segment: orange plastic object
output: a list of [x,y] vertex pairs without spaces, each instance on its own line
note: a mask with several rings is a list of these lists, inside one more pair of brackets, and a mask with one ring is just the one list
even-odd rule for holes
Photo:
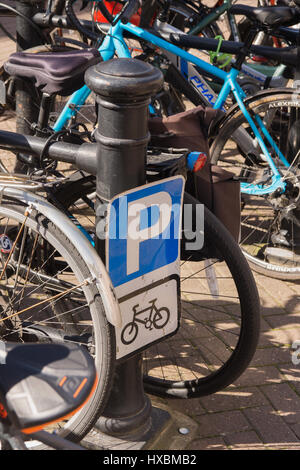
[[201,152],[200,152],[197,160],[194,165],[193,169],[193,173],[194,172],[200,171],[205,165],[207,160],[207,155],[205,153]]

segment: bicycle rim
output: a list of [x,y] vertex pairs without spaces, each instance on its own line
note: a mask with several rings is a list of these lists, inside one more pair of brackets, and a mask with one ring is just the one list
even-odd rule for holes
[[[16,201],[7,199],[0,204],[0,283],[1,293],[0,334],[1,340],[21,342],[49,342],[53,343],[74,342],[88,349],[94,359],[99,378],[95,393],[84,407],[69,420],[65,420],[45,429],[51,431],[55,430],[64,437],[78,441],[88,432],[101,412],[110,389],[114,361],[114,340],[111,328],[106,320],[100,294],[91,281],[90,273],[82,258],[70,241],[46,218]],[[33,442],[29,448],[40,448],[39,443]]]
[[[277,153],[264,137],[265,143],[276,166],[280,171],[282,180],[286,185],[286,191],[274,191],[262,196],[256,195],[242,194],[241,227],[241,247],[252,268],[261,273],[275,278],[295,280],[300,278],[300,213],[299,209],[300,199],[299,140],[300,104],[299,95],[293,90],[284,90],[275,94],[269,93],[263,93],[259,96],[248,101],[252,116],[259,115],[262,119],[274,141],[289,163],[289,167],[285,166],[279,158]],[[259,147],[256,145],[256,154],[247,154],[238,147],[231,137],[237,129],[242,127],[253,137],[248,125],[240,111],[236,109],[225,123],[212,147],[212,162],[216,163],[234,174],[248,188],[252,188],[255,184],[268,190],[271,184],[272,175],[270,168]]]

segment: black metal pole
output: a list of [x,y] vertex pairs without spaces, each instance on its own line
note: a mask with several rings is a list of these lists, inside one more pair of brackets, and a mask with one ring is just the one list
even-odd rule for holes
[[[38,104],[38,99],[34,99],[37,95],[33,84],[27,81],[17,80],[16,85],[16,131],[22,134],[32,134],[31,124],[37,121],[39,109]],[[17,15],[16,20],[17,51],[25,50],[33,47],[42,44],[42,38],[32,26],[23,16],[32,20],[35,13],[39,11],[43,5],[43,0],[16,0],[16,10],[24,16]],[[15,167],[15,172],[22,173],[26,172],[26,165],[17,160]]]
[[[97,145],[97,185],[96,228],[104,215],[103,202],[108,202],[116,195],[124,191],[145,184],[145,165],[147,145],[149,139],[148,126],[148,107],[151,97],[162,85],[162,75],[160,71],[145,63],[134,59],[116,59],[107,62],[103,62],[93,67],[86,72],[86,84],[95,92],[99,108],[98,128],[95,134]],[[106,434],[130,440],[143,435],[149,430],[151,423],[151,402],[146,396],[143,389],[142,356],[138,354],[125,362],[119,364],[116,368],[113,388],[110,398],[103,415],[97,423],[97,428]],[[103,238],[98,231],[97,250],[104,259],[104,247]]]

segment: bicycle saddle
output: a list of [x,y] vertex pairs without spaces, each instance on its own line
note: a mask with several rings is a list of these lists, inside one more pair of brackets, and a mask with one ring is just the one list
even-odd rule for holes
[[91,66],[101,61],[101,56],[97,49],[86,49],[82,50],[77,50],[62,52],[49,52],[37,53],[19,52],[11,54],[8,60],[4,64],[4,68],[9,75],[21,78],[26,78],[34,81],[36,87],[45,93],[66,96],[71,94],[84,85],[84,72]]
[[263,26],[275,28],[281,26],[291,26],[298,23],[300,20],[300,15],[296,9],[284,6],[255,7],[251,7],[246,5],[233,5],[230,9],[230,13],[238,15],[243,15],[248,17],[251,21],[261,23]]
[[96,385],[96,374],[93,360],[86,350],[74,344],[25,344],[0,342],[0,420],[13,416],[16,426],[26,433],[34,432],[48,424],[69,416],[76,412],[91,395]]

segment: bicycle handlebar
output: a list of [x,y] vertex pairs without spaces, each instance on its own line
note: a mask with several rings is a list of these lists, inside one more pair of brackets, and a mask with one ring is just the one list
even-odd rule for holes
[[138,9],[141,5],[141,0],[129,0],[128,4],[126,5],[125,6],[121,12],[119,17],[117,18],[119,19],[124,23],[128,23],[133,15],[138,11]]

